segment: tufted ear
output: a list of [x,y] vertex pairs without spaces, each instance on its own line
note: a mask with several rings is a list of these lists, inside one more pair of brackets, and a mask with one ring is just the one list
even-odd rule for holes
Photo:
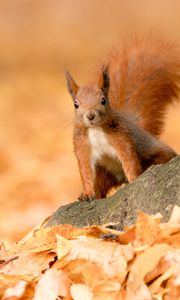
[[108,94],[110,82],[108,69],[108,65],[102,65],[100,72],[99,78],[98,81],[98,86],[103,92],[106,98],[108,97]]
[[67,86],[69,92],[73,99],[73,101],[76,97],[76,95],[78,90],[78,86],[72,77],[68,70],[65,69],[64,72],[66,78]]

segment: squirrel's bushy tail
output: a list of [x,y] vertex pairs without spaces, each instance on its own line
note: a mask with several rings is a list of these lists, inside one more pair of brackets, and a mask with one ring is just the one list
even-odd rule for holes
[[141,39],[135,37],[125,43],[119,48],[112,51],[109,57],[110,88],[109,95],[111,103],[115,110],[122,111],[131,116],[140,127],[157,136],[161,133],[164,123],[164,117],[167,106],[176,98],[178,98],[180,81],[180,56],[175,46],[168,42],[155,38],[152,36],[148,36],[148,37]]

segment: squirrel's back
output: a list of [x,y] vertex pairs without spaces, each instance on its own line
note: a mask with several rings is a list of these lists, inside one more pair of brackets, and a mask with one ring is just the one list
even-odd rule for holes
[[116,111],[123,111],[135,121],[137,125],[153,134],[157,136],[162,132],[162,128],[164,124],[164,115],[168,104],[172,103],[173,100],[178,97],[180,78],[180,55],[178,54],[177,47],[166,41],[155,38],[151,36],[142,39],[134,37],[112,51],[111,52],[108,58],[108,65],[110,80],[109,96],[111,105]]

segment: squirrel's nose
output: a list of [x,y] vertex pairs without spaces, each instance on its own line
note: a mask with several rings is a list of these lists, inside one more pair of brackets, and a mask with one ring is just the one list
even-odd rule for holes
[[91,122],[95,117],[95,112],[90,112],[86,114],[86,116]]

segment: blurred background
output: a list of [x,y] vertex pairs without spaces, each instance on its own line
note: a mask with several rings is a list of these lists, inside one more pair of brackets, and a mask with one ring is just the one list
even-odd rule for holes
[[[180,42],[180,0],[174,0],[125,0],[29,0],[0,0],[0,239],[7,244],[19,239],[29,230],[49,215],[61,205],[74,201],[81,190],[81,185],[76,160],[73,153],[72,140],[73,108],[70,97],[66,90],[63,72],[64,67],[69,68],[77,81],[84,84],[92,75],[97,61],[103,57],[111,46],[134,33],[144,34],[151,30],[159,33],[176,41]],[[180,153],[180,104],[176,104],[168,112],[166,126],[162,139]]]

